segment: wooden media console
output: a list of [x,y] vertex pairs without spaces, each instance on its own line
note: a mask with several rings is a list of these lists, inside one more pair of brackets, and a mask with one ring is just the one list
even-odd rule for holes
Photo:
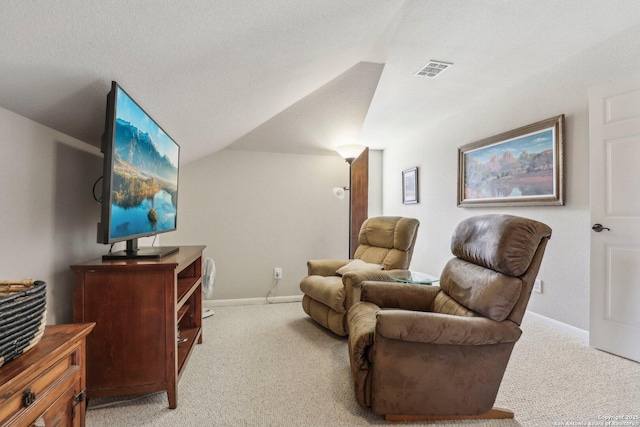
[[74,289],[74,321],[80,323],[95,322],[96,326],[87,339],[87,394],[89,398],[154,392],[167,390],[170,409],[177,408],[177,385],[195,344],[202,343],[202,252],[205,246],[181,246],[178,252],[160,259],[94,260],[72,266]]

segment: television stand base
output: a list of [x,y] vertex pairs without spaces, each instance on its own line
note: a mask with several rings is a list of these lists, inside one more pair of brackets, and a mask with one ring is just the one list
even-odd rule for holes
[[103,255],[101,259],[105,260],[134,259],[159,259],[178,251],[180,247],[161,247],[163,246],[155,247],[141,247],[134,251],[124,250]]

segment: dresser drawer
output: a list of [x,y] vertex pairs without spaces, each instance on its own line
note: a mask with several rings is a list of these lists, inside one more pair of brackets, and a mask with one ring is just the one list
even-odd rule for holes
[[24,383],[15,385],[12,390],[7,391],[9,395],[2,403],[2,419],[7,418],[24,408],[28,407],[26,394],[31,392],[31,400],[36,399],[29,406],[36,404],[47,389],[55,385],[54,383],[60,378],[73,366],[72,359],[73,354],[70,355],[59,361],[41,375],[34,378],[26,378]]
[[[52,405],[49,406],[36,422],[35,427],[45,426],[46,427],[74,427],[81,426],[83,421],[83,417],[86,403],[82,394],[82,401],[78,402],[78,391],[81,386],[80,378],[72,383],[72,385],[65,390]],[[71,424],[68,423],[71,419]]]
[[[80,384],[81,370],[80,366],[69,365],[60,373],[58,369],[64,367],[64,363],[59,363],[41,377],[29,384],[29,386],[22,391],[15,394],[6,402],[7,406],[3,408],[3,416],[9,416],[2,421],[2,426],[17,426],[30,425],[30,422],[46,411],[62,395],[70,388],[76,384]],[[25,402],[25,394],[30,392],[33,393],[30,398],[30,402]],[[76,386],[78,394],[82,391]],[[73,399],[69,399],[70,406]]]

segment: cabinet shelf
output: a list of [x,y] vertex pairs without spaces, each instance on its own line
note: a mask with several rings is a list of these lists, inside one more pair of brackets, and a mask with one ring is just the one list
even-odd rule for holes
[[194,347],[193,343],[198,341],[201,337],[201,327],[192,327],[194,328],[181,329],[180,332],[181,338],[187,338],[186,342],[178,345],[178,377],[182,377],[181,376]]
[[[195,345],[202,342],[202,305],[201,274],[203,246],[181,246],[178,252],[157,260],[104,261],[99,259],[72,266],[74,281],[74,321],[83,323],[96,322],[95,330],[87,339],[87,392],[88,398],[132,394],[166,390],[170,408],[177,408],[177,384]],[[187,338],[186,342],[178,344],[178,328],[181,338]]]
[[184,304],[183,306],[178,309],[177,320],[176,318],[176,323],[179,324],[191,307],[190,304]]
[[177,283],[177,291],[178,301],[177,305],[180,306],[184,304],[193,294],[195,290],[199,288],[201,284],[201,278],[186,277],[188,278],[178,278]]

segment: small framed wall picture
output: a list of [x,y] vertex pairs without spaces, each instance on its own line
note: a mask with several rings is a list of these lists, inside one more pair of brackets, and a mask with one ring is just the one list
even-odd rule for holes
[[418,181],[418,169],[419,168],[415,167],[402,171],[402,186],[403,204],[415,204],[419,202],[418,197],[419,192]]

